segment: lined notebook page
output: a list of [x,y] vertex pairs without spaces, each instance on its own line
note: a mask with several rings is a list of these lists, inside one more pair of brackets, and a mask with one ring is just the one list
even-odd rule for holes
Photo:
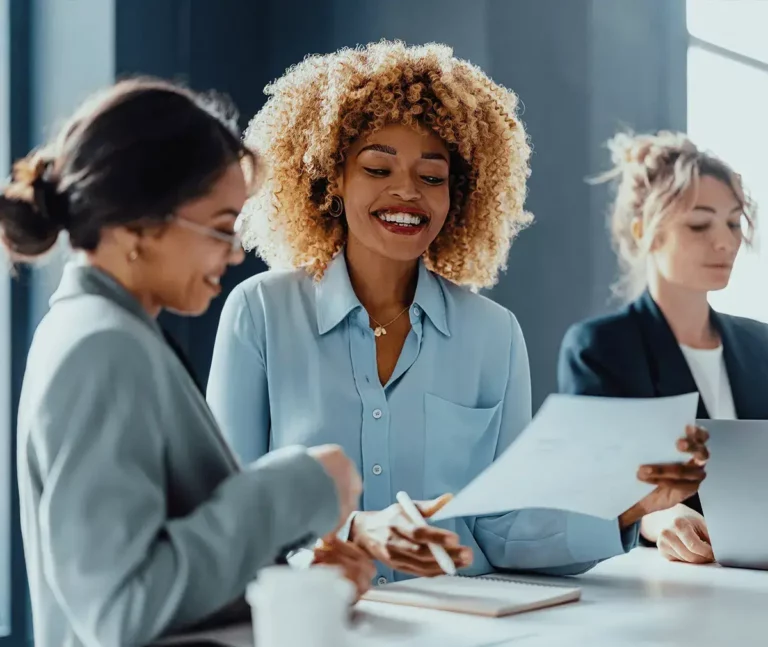
[[432,578],[423,578],[387,584],[373,589],[364,595],[364,600],[462,613],[495,617],[525,612],[579,600],[581,595],[581,589],[534,584],[484,577],[456,577],[445,575]]

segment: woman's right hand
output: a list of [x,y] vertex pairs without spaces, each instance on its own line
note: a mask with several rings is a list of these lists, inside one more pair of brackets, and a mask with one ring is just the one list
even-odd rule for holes
[[[472,564],[472,549],[461,545],[457,534],[446,530],[428,526],[419,528],[413,524],[404,512],[399,504],[394,504],[381,511],[371,512],[357,512],[351,525],[349,540],[359,546],[371,557],[398,571],[422,577],[430,577],[443,574],[443,570],[436,561],[428,547],[428,542],[443,546],[458,568],[464,568]],[[445,495],[432,501],[415,503],[425,518],[432,516],[450,500],[450,495]]]
[[715,559],[704,517],[694,510],[681,505],[667,511],[663,511],[649,515],[643,519],[641,527],[644,535],[654,533],[657,537],[657,546],[661,554],[668,560],[697,564],[713,563]]
[[333,481],[335,486],[340,508],[340,515],[334,532],[343,526],[351,513],[357,509],[363,486],[361,478],[354,464],[346,455],[340,446],[328,444],[308,449],[308,454],[318,462]]

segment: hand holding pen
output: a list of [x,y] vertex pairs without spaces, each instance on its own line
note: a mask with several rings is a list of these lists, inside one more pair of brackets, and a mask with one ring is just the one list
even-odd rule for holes
[[[418,576],[429,577],[445,574],[446,570],[441,566],[429,545],[441,547],[457,570],[472,564],[472,549],[461,545],[457,533],[427,525],[423,520],[433,515],[452,498],[448,494],[431,501],[413,503],[422,518],[420,525],[409,516],[401,503],[396,503],[381,511],[356,513],[350,532],[349,539],[364,550],[373,558],[396,570]],[[441,557],[443,564],[447,566],[446,561]]]

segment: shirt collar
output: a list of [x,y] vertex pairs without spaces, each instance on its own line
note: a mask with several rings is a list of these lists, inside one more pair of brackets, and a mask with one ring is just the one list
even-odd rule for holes
[[316,287],[316,302],[318,329],[319,334],[323,335],[330,331],[345,319],[351,311],[362,306],[354,292],[349,277],[343,249],[329,264],[322,278]]
[[158,334],[162,335],[161,329],[157,321],[148,314],[135,297],[123,287],[120,283],[107,273],[81,260],[68,262],[64,269],[61,282],[48,303],[52,306],[57,302],[85,295],[94,295],[103,297],[112,301],[145,323]]
[[[316,304],[318,328],[319,334],[324,335],[338,325],[353,311],[363,307],[354,292],[349,277],[345,256],[343,250],[329,264],[325,273],[316,288]],[[447,336],[451,336],[447,321],[445,297],[439,279],[425,267],[423,261],[420,261],[417,286],[414,303],[421,308],[440,332]]]
[[447,320],[445,295],[439,278],[427,269],[422,259],[419,263],[419,273],[414,303],[422,308],[433,324],[443,335],[450,337],[450,331]]

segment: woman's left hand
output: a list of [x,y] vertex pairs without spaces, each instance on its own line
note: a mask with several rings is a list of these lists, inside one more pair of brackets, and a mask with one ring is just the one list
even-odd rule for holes
[[680,463],[649,465],[642,465],[637,473],[640,481],[657,486],[655,490],[620,516],[619,521],[621,529],[628,527],[641,520],[643,516],[661,510],[666,510],[684,501],[697,492],[699,487],[705,476],[705,466],[710,454],[706,446],[709,434],[701,427],[689,426],[686,430],[686,436],[678,440],[677,449],[692,456],[688,462]]
[[376,567],[374,563],[362,549],[349,542],[342,541],[335,536],[329,536],[323,540],[321,544],[314,549],[314,554],[312,565],[328,565],[340,567],[346,579],[356,587],[356,600],[371,588],[372,580],[376,573]]

